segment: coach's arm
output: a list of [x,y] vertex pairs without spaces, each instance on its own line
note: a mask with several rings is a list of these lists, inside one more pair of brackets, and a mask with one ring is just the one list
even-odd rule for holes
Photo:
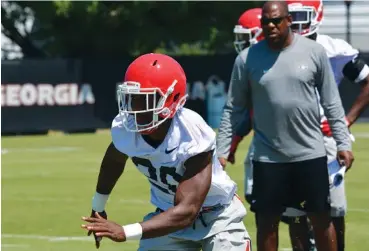
[[[224,108],[217,136],[217,154],[220,159],[226,159],[230,152],[232,137],[236,134],[236,130],[239,128],[240,124],[244,124],[241,126],[248,126],[248,133],[251,129],[250,117],[247,113],[249,112],[251,100],[250,99],[251,96],[248,87],[248,82],[245,69],[246,52],[243,52],[237,56],[234,64],[229,87],[227,103]],[[225,165],[224,161],[221,165]]]

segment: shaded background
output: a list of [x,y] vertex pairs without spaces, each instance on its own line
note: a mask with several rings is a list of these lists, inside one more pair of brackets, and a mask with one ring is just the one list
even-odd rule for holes
[[[162,52],[173,56],[181,63],[187,74],[189,99],[186,106],[200,113],[213,128],[217,128],[225,100],[230,74],[236,54],[233,47],[233,28],[239,16],[247,9],[261,6],[263,1],[233,2],[137,2],[79,2],[63,1],[41,2],[13,1],[1,1],[2,25],[2,133],[45,133],[49,130],[76,131],[93,131],[98,128],[108,128],[117,111],[115,92],[116,85],[123,79],[126,68],[133,59],[141,54],[151,52]],[[344,1],[325,1],[325,18],[320,32],[339,38],[347,39],[361,51],[365,61],[369,63],[369,44],[366,40],[369,36],[369,3],[357,1],[350,6],[350,15],[347,20],[347,8]],[[340,87],[345,110],[349,108],[359,91],[359,87],[345,82]],[[364,120],[369,118],[368,110],[363,116]]]

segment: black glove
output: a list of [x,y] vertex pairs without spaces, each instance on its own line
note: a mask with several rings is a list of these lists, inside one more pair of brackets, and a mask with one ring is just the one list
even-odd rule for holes
[[[88,233],[88,236],[90,236],[92,232],[93,233],[95,241],[95,245],[97,249],[100,247],[100,242],[102,239],[102,237],[96,236],[94,232],[90,230]],[[104,211],[100,212],[98,212],[100,216],[101,216],[106,219],[107,219],[107,213]],[[91,215],[91,217],[96,217],[95,215],[96,211],[92,210]]]

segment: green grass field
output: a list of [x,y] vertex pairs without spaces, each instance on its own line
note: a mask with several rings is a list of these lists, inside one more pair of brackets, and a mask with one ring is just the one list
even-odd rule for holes
[[[2,137],[2,226],[2,250],[52,251],[80,251],[95,250],[92,238],[87,238],[85,232],[79,227],[82,223],[81,216],[90,214],[91,199],[94,192],[101,159],[110,140],[110,135],[107,131],[95,134],[32,136]],[[346,183],[349,205],[349,213],[347,217],[347,251],[367,250],[369,246],[369,132],[369,124],[360,124],[353,126],[352,131],[357,138],[354,145],[355,165],[348,174]],[[144,215],[154,209],[149,203],[149,184],[130,162],[112,194],[107,207],[109,218],[117,221],[122,224],[133,223],[141,220]],[[239,184],[238,193],[243,195],[243,160],[251,138],[247,138],[242,144],[238,152],[238,164],[226,168],[230,175]],[[110,251],[114,250],[125,251],[136,250],[138,242],[133,241],[122,243],[114,243],[109,240],[104,240],[99,250]],[[290,246],[285,225],[281,225],[280,232],[280,250],[288,250]],[[252,237],[255,241],[255,227],[253,215],[249,213],[245,219],[245,223]]]

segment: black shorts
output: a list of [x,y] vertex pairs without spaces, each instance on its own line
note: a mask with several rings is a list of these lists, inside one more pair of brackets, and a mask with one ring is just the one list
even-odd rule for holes
[[284,212],[287,206],[313,213],[328,212],[330,209],[329,186],[329,180],[327,164],[327,156],[314,159],[289,163],[270,163],[253,161],[253,185],[251,210],[259,213],[274,213],[279,214]]

